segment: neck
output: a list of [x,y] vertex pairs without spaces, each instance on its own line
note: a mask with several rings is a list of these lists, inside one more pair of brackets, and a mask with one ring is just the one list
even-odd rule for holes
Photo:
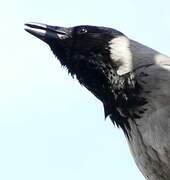
[[143,111],[138,112],[138,108],[145,105],[147,103],[145,99],[141,97],[140,96],[142,89],[139,84],[135,81],[135,76],[131,73],[129,73],[122,76],[116,76],[119,78],[112,82],[112,92],[110,96],[106,96],[104,102],[103,101],[105,113],[105,117],[109,116],[114,124],[121,127],[125,133],[127,135],[127,131],[131,129],[129,122],[129,119],[134,120],[140,117],[143,112]]

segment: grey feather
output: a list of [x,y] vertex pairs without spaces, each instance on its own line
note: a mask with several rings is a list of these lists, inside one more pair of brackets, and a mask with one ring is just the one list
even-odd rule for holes
[[133,68],[137,82],[142,86],[143,90],[142,96],[146,99],[148,103],[144,106],[146,110],[140,119],[136,119],[135,123],[130,120],[131,131],[130,133],[131,135],[128,141],[131,151],[137,165],[141,171],[148,180],[170,180],[170,58],[158,52],[140,44],[134,41],[130,41],[130,50],[132,54]]

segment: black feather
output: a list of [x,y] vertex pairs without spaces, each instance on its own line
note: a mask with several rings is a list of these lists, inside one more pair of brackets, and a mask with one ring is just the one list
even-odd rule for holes
[[[135,119],[140,117],[144,110],[138,113],[137,108],[140,106],[144,106],[147,102],[140,94],[142,89],[131,72],[121,76],[117,74],[117,69],[119,68],[119,64],[114,64],[111,58],[110,45],[111,40],[120,36],[125,36],[120,32],[113,29],[104,27],[88,26],[78,26],[69,28],[65,28],[56,26],[47,26],[35,25],[26,24],[30,27],[35,29],[32,32],[29,28],[29,32],[34,35],[46,42],[50,47],[53,52],[57,57],[60,61],[62,65],[66,67],[71,75],[76,77],[80,83],[84,86],[90,91],[103,103],[104,107],[105,117],[109,116],[114,124],[122,128],[126,135],[131,128],[129,123],[129,119],[135,120]],[[46,34],[42,37],[42,34],[38,34],[35,28],[40,29],[46,30]],[[147,76],[145,73],[143,76]]]

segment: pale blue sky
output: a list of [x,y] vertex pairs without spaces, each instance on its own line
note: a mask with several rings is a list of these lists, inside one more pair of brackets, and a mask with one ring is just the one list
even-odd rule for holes
[[140,1],[132,0],[103,1],[91,0],[82,1],[50,0],[46,1],[34,0],[25,1],[17,0],[11,1],[7,0],[1,3],[0,12],[0,21],[1,25],[0,32],[0,46],[1,50],[0,67],[0,180],[109,180],[118,179],[145,180],[137,168],[132,158],[127,144],[122,132],[113,126],[109,119],[105,121],[102,104],[84,88],[79,85],[77,81],[72,79],[60,65],[58,61],[53,55],[47,45],[25,32],[23,24],[30,21],[41,22],[55,25],[70,26],[85,24],[100,25],[112,27],[121,31],[130,37],[170,56],[170,4],[169,0],[144,0]]

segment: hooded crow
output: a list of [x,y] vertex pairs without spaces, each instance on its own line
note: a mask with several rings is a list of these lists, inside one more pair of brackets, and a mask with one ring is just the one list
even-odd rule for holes
[[62,65],[66,67],[68,71],[71,75],[76,77],[78,81],[90,91],[102,102],[104,107],[105,117],[109,116],[112,122],[122,129],[128,142],[131,152],[138,167],[147,180],[170,180],[170,58],[150,48],[130,39],[122,33],[114,29],[110,28],[85,25],[67,28],[63,27],[47,25],[38,23],[27,23],[25,30],[37,37],[49,45],[51,49]]

